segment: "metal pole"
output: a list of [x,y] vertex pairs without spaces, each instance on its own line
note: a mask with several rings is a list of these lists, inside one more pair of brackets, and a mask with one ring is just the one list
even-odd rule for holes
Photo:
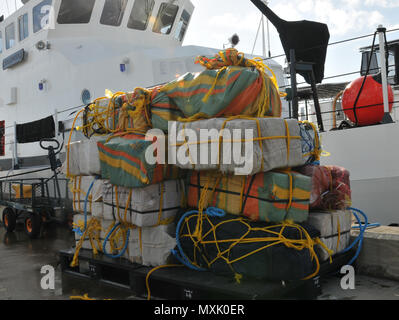
[[291,78],[292,98],[292,114],[293,118],[298,120],[299,116],[298,115],[298,104],[297,87],[297,83],[296,74],[297,76],[296,69],[296,61],[295,50],[291,49],[290,52],[290,74]]
[[55,111],[54,117],[55,127],[55,139],[58,140],[59,132],[58,116],[58,112],[56,108]]
[[266,49],[265,32],[265,28],[264,17],[262,14],[262,56],[265,57],[267,56]]
[[382,87],[383,91],[384,111],[384,115],[382,123],[393,123],[393,121],[390,114],[389,107],[388,85],[387,72],[387,68],[385,40],[385,36],[386,28],[385,28],[381,25],[379,25],[377,30],[379,34],[379,39],[380,57],[381,65]]
[[13,169],[19,169],[18,153],[17,146],[17,124],[18,123],[14,122],[14,162]]

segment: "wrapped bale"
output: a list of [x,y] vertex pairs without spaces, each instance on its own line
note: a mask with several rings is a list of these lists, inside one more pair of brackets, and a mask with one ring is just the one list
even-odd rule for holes
[[159,225],[169,221],[173,221],[175,216],[180,209],[182,198],[184,194],[184,185],[182,180],[169,180],[164,182],[141,188],[133,188],[135,189],[114,186],[110,183],[106,184],[103,190],[104,210],[104,219],[111,220],[121,220],[130,223],[139,227],[147,227]]
[[316,127],[313,123],[307,122],[299,122],[301,140],[302,146],[302,152],[305,159],[305,164],[311,164],[320,161],[321,156],[322,152],[322,147],[320,141],[320,137],[318,131]]
[[[320,231],[321,240],[328,249],[332,251],[333,255],[339,253],[348,247],[350,243],[352,220],[352,213],[348,210],[340,210],[342,211],[324,212],[311,212],[309,215],[308,223]],[[322,247],[318,244],[316,251],[322,262],[329,258],[329,253]]]
[[298,169],[298,172],[307,176],[311,177],[312,185],[310,203],[310,208],[313,210],[343,210],[351,206],[351,199],[350,176],[349,171],[341,167],[335,166],[323,166],[309,165]]
[[129,259],[131,262],[141,264],[141,265],[155,267],[168,264],[171,259],[171,250],[176,247],[175,230],[176,230],[174,222],[172,224],[156,226],[156,227],[133,228],[130,233],[129,244]]
[[233,173],[237,175],[251,175],[261,172],[267,172],[275,169],[302,166],[308,160],[308,155],[304,156],[302,152],[302,145],[298,121],[273,118],[217,118],[186,123],[182,122],[171,123],[171,129],[169,133],[169,153],[176,156],[174,160],[177,166],[184,169],[200,170],[216,170],[226,173]]
[[87,213],[91,214],[94,217],[99,218],[103,218],[103,188],[107,181],[103,180],[95,179],[94,177],[84,176],[79,176],[72,179],[71,184],[71,189],[73,196],[73,211],[80,213],[84,213],[85,201],[87,194],[92,183],[93,185],[88,196]]
[[157,163],[151,164],[146,160],[146,152],[154,142],[146,140],[144,134],[128,134],[121,136],[115,135],[110,139],[105,139],[98,142],[99,156],[101,168],[101,178],[110,180],[111,184],[128,188],[137,188],[159,183],[163,181],[177,179],[182,176],[182,171],[174,166],[161,164]]
[[101,170],[97,142],[104,138],[104,136],[94,136],[89,139],[85,139],[78,141],[70,143],[67,149],[67,159],[64,164],[62,171],[69,176],[96,176],[101,174]]
[[[320,233],[309,225],[303,226],[291,224],[271,225],[266,223],[250,221],[242,217],[228,216],[213,216],[205,214],[201,217],[197,214],[186,213],[180,221],[177,229],[178,247],[178,258],[196,268],[209,269],[217,274],[238,277],[277,281],[282,280],[298,280],[315,276],[318,272],[319,263],[313,246]],[[198,235],[198,220],[202,221],[200,237]]]
[[198,207],[201,198],[205,199],[205,203],[204,207],[211,206],[220,208],[230,214],[239,215],[243,215],[255,221],[262,221],[279,223],[286,220],[290,220],[299,223],[304,222],[308,219],[310,191],[310,178],[294,172],[275,172],[261,173],[251,176],[237,176],[229,175],[225,176],[211,172],[192,172],[189,181],[187,192],[188,206],[193,208]]
[[[255,61],[246,59],[233,48],[220,52],[217,56],[211,59],[204,57],[199,57],[197,61],[208,69],[200,73],[188,73],[176,80],[164,86],[153,91],[151,105],[152,123],[154,127],[166,131],[168,130],[168,121],[175,121],[179,118],[189,118],[200,115],[210,118],[215,117],[227,117],[237,115],[280,117],[282,109],[280,95],[275,79],[268,76],[265,71],[266,67]],[[214,63],[219,59],[220,63]]]
[[120,92],[116,93],[108,92],[109,97],[97,99],[93,104],[85,108],[82,119],[82,126],[83,132],[86,137],[91,137],[96,134],[103,135],[113,133],[119,131],[128,132],[126,131],[145,132],[151,128],[149,114],[149,106],[151,94],[149,90],[141,88],[137,88],[132,92],[126,93]]

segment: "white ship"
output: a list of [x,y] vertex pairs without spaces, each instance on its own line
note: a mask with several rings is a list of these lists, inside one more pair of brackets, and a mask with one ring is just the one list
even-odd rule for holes
[[[193,63],[198,55],[214,55],[219,49],[182,45],[194,8],[189,0],[162,1],[154,0],[29,0],[19,9],[0,23],[0,58],[3,62],[0,79],[0,127],[4,129],[4,138],[0,147],[0,167],[4,174],[13,175],[19,172],[13,169],[26,169],[47,164],[47,152],[41,149],[38,142],[20,144],[16,138],[17,125],[39,120],[52,115],[56,123],[63,122],[67,127],[72,113],[96,98],[104,96],[105,90],[131,92],[137,87],[148,87],[168,82],[188,72],[202,71],[202,67]],[[268,65],[273,69],[279,79],[280,85],[284,84],[282,67],[273,61],[269,61]],[[55,126],[56,135],[61,142],[62,138],[58,125]]]
[[[63,139],[59,122],[67,129],[74,112],[94,99],[103,96],[106,89],[113,91],[131,91],[136,87],[148,87],[167,82],[187,72],[199,71],[203,68],[193,63],[197,55],[212,55],[220,49],[182,45],[194,8],[190,0],[35,0],[25,1],[23,6],[0,23],[0,58],[3,62],[0,79],[0,132],[4,132],[0,142],[0,167],[2,176],[10,176],[48,165],[47,151],[41,149],[38,142],[20,144],[17,139],[17,126],[23,124],[53,116],[55,123],[55,134],[59,142]],[[342,165],[351,172],[353,195],[353,205],[365,211],[372,221],[387,224],[398,222],[396,198],[399,192],[399,170],[395,163],[399,148],[398,136],[399,124],[392,124],[332,132],[328,131],[322,134],[324,149],[332,155],[323,159],[322,164]],[[275,71],[280,87],[286,85],[282,66],[269,58],[265,63]],[[287,104],[284,100],[284,117],[288,114]]]
[[[399,223],[399,213],[396,200],[399,194],[399,170],[395,160],[398,156],[399,144],[399,62],[398,41],[390,41],[388,45],[389,58],[388,63],[388,81],[394,92],[394,101],[391,115],[393,123],[382,124],[346,129],[341,126],[341,130],[335,130],[342,124],[346,124],[348,120],[343,111],[339,95],[348,83],[334,83],[322,85],[321,89],[324,93],[324,98],[321,104],[321,110],[324,122],[325,132],[321,134],[322,144],[327,156],[322,158],[322,165],[336,165],[344,167],[350,171],[353,206],[357,207],[365,212],[371,222],[386,225],[395,225]],[[308,119],[317,124],[313,102],[301,104],[302,120]],[[378,74],[381,69],[380,46],[374,46],[375,53],[374,64],[372,74]],[[363,59],[361,66],[367,64],[365,60],[371,52],[371,47],[361,48]],[[354,79],[358,78],[366,70],[359,70],[359,75],[354,75]],[[335,107],[338,113],[333,113],[334,107],[334,99],[338,97]]]

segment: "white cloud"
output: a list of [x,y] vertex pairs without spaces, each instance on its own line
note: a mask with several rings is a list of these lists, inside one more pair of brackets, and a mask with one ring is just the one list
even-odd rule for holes
[[[380,11],[376,9],[377,6],[384,7],[389,5],[394,6],[391,0],[387,1],[366,0],[366,5],[364,1],[356,0],[338,1],[334,0],[280,0],[275,4],[271,3],[271,7],[278,15],[287,20],[300,20],[305,19],[319,21],[325,23],[329,26],[330,32],[332,36],[342,36],[350,33],[359,32],[369,28],[373,29],[379,24],[384,22],[384,17]],[[399,6],[399,1],[395,1],[397,6]],[[375,8],[370,8],[372,6]]]

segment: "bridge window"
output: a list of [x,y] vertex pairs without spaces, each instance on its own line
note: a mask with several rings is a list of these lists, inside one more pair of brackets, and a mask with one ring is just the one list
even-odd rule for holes
[[176,29],[175,38],[180,41],[183,41],[189,22],[191,15],[185,10],[184,9],[180,19],[180,20]]
[[52,11],[52,0],[44,0],[33,8],[33,29],[34,33],[35,33],[45,28],[49,25],[50,21],[50,15]]
[[153,29],[154,32],[164,34],[170,34],[171,31],[179,8],[178,6],[170,3],[162,3]]
[[15,25],[16,24],[12,23],[5,28],[6,44],[6,49],[8,49],[12,48],[15,44],[15,39],[16,41],[15,34]]
[[150,18],[152,13],[155,1],[153,0],[135,0],[134,4],[128,23],[128,28],[140,30],[146,30]]
[[127,3],[127,0],[106,0],[100,21],[101,24],[113,26],[120,26],[122,21]]
[[18,18],[19,37],[19,41],[21,41],[28,37],[29,33],[28,24],[28,14],[26,13]]
[[91,17],[95,2],[95,0],[62,0],[62,1],[57,21],[60,24],[80,24],[89,23]]

